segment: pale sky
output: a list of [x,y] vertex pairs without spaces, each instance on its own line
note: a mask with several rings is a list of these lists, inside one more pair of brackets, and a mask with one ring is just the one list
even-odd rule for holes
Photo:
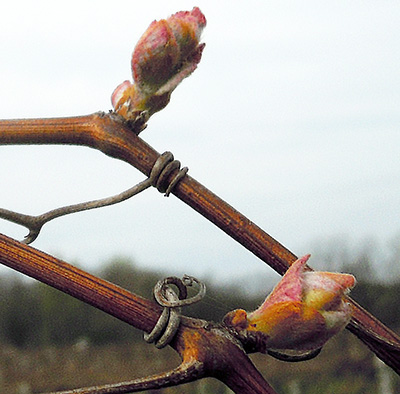
[[[317,244],[339,236],[355,243],[367,237],[376,239],[383,245],[400,232],[399,210],[400,190],[400,2],[396,1],[212,1],[97,1],[14,1],[0,5],[0,118],[50,117],[80,115],[110,110],[110,94],[120,82],[130,78],[130,57],[135,44],[152,20],[164,18],[177,11],[199,6],[209,22],[202,36],[206,46],[199,68],[177,88],[168,107],[153,117],[141,137],[160,152],[170,150],[189,170],[191,175],[244,214],[296,254],[312,253]],[[165,198],[155,190],[149,190],[133,199],[115,206],[58,219],[46,225],[34,246],[90,270],[115,256],[132,257],[138,264],[177,274],[185,273],[218,280],[242,278],[245,284],[249,276],[270,277],[272,270],[205,219],[174,197]],[[25,213],[38,214],[58,206],[108,196],[123,190],[144,178],[137,170],[91,149],[74,147],[0,147],[0,206]],[[0,231],[20,239],[26,234],[26,229],[0,221]],[[310,264],[319,267],[314,257]]]

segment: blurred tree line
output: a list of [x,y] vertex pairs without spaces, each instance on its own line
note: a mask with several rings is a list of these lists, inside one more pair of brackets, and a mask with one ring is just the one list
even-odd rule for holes
[[[138,340],[142,341],[142,333],[126,324],[61,292],[35,281],[27,281],[18,276],[6,276],[0,278],[0,343],[21,347],[56,345],[66,345],[74,343],[83,338],[93,344],[98,345]],[[396,330],[400,328],[400,310],[396,307],[400,302],[400,280],[399,276],[400,250],[399,243],[395,243],[392,262],[386,268],[389,275],[383,278],[375,275],[376,255],[371,242],[366,243],[357,253],[349,253],[347,246],[336,239],[334,248],[327,248],[314,252],[313,262],[319,259],[325,266],[314,268],[354,273],[359,281],[351,296],[390,327]],[[258,297],[248,295],[244,290],[231,285],[217,286],[207,282],[207,296],[203,301],[184,310],[184,314],[219,322],[226,312],[239,307],[249,310],[256,308],[270,289],[261,289]],[[103,269],[95,274],[107,280],[145,297],[152,298],[152,290],[157,280],[170,275],[140,268],[128,259],[115,259],[107,264]],[[328,261],[341,261],[340,265],[326,267]]]

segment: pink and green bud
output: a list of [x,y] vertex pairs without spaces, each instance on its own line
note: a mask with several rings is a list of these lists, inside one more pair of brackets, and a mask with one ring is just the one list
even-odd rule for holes
[[147,111],[151,115],[165,107],[168,103],[172,92],[184,78],[188,76],[196,69],[201,57],[205,44],[200,44],[201,33],[206,24],[206,18],[196,6],[192,11],[183,11],[175,14],[166,19],[152,22],[135,47],[132,57],[131,65],[134,82],[125,81],[115,89],[112,95],[112,103],[115,111],[128,119],[135,119],[140,112]]
[[239,330],[245,330],[256,333],[261,336],[266,349],[284,352],[288,351],[301,352],[315,350],[323,346],[325,342],[344,328],[350,321],[352,314],[352,306],[346,301],[346,296],[355,283],[354,276],[347,274],[312,271],[307,268],[306,263],[310,256],[308,255],[297,260],[288,270],[281,280],[258,309],[253,312],[248,313],[243,310],[236,310],[229,313],[224,319],[225,323],[234,327]]

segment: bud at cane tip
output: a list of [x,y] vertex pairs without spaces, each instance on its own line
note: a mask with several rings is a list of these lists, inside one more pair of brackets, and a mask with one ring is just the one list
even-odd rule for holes
[[225,324],[233,327],[240,331],[245,330],[250,333],[254,333],[260,337],[267,349],[281,351],[306,351],[315,350],[324,345],[327,340],[340,331],[349,323],[352,313],[352,308],[345,297],[356,282],[354,276],[347,274],[311,271],[306,267],[306,263],[310,256],[306,255],[293,263],[281,280],[258,309],[250,313],[240,310],[233,311],[227,314],[224,319]]
[[141,113],[146,111],[149,116],[165,107],[168,103],[172,92],[184,78],[188,76],[196,69],[201,57],[205,44],[200,44],[201,33],[206,24],[206,20],[199,8],[195,7],[192,11],[182,11],[175,14],[166,19],[152,22],[137,44],[132,55],[131,65],[134,82],[125,81],[114,90],[111,100],[115,111],[127,119],[133,120]]

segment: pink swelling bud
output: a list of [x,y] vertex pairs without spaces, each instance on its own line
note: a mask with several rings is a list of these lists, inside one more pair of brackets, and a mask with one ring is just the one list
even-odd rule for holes
[[153,21],[138,42],[134,50],[131,63],[134,82],[125,81],[115,89],[112,95],[112,104],[116,112],[129,120],[133,120],[145,110],[149,116],[165,107],[168,103],[172,92],[184,78],[188,76],[196,69],[201,57],[205,45],[199,42],[202,31],[206,24],[206,18],[196,6],[192,11],[183,11],[175,14],[165,20]]
[[356,283],[354,276],[346,274],[312,271],[307,269],[306,263],[310,256],[306,255],[293,263],[281,280],[258,309],[248,314],[242,310],[233,311],[227,314],[224,319],[225,323],[234,327],[239,330],[246,330],[255,333],[261,337],[266,349],[282,352],[301,352],[315,350],[323,346],[327,340],[340,331],[349,323],[352,313],[352,306],[346,301],[346,296]]

